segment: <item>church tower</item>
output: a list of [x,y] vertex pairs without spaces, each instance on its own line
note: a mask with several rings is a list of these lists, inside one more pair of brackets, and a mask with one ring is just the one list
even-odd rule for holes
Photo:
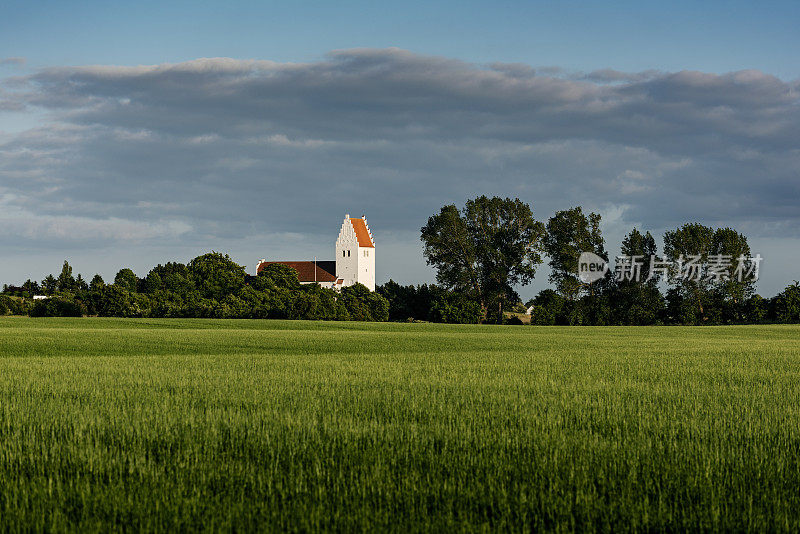
[[372,234],[367,223],[365,216],[358,218],[352,218],[346,214],[336,244],[336,278],[342,280],[341,286],[349,286],[359,282],[364,285],[371,291],[375,291],[375,247]]

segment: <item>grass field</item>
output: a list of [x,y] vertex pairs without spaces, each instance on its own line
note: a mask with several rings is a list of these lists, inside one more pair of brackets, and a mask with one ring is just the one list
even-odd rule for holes
[[800,530],[800,327],[557,328],[249,321],[2,318],[0,322],[0,531],[29,530],[322,530],[532,530]]

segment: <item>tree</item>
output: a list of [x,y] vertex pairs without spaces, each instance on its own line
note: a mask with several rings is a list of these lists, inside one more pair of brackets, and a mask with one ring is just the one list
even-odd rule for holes
[[75,289],[79,291],[87,291],[88,289],[88,285],[84,279],[83,278],[81,274],[78,274],[78,275],[75,280]]
[[575,300],[586,287],[578,277],[578,264],[581,253],[586,252],[591,252],[603,258],[607,259],[600,227],[601,215],[594,213],[585,216],[580,206],[571,209],[558,212],[548,220],[543,241],[544,249],[550,260],[551,273],[549,277],[550,282],[555,284],[558,291],[565,297],[571,300]]
[[723,262],[730,261],[729,267],[718,270],[717,274],[724,274],[720,279],[712,283],[722,304],[729,312],[729,320],[740,322],[746,317],[745,302],[755,294],[755,279],[749,276],[740,278],[736,272],[740,260],[746,270],[752,266],[750,258],[751,252],[746,236],[731,228],[718,228],[713,235],[711,257]]
[[76,289],[76,282],[73,276],[73,271],[67,260],[65,260],[60,274],[57,279],[56,290],[59,291],[72,291]]
[[189,271],[186,265],[178,262],[168,262],[163,265],[160,264],[153,268],[148,275],[158,275],[161,281],[161,288],[165,290],[180,294],[186,294],[194,289],[194,285],[190,278]]
[[362,321],[387,321],[389,317],[389,302],[382,296],[377,293],[371,291],[361,283],[357,283],[351,286],[342,288],[339,298],[344,305],[348,313],[351,320]]
[[484,316],[479,304],[473,300],[467,298],[463,295],[453,292],[443,291],[431,301],[431,307],[429,316],[431,321],[436,322],[456,324],[478,324]]
[[147,317],[149,313],[145,296],[139,296],[116,282],[112,285],[106,286],[102,291],[100,300],[96,303],[97,312],[100,316],[113,317]]
[[266,265],[258,274],[258,278],[253,282],[261,289],[265,289],[271,284],[272,286],[285,289],[296,290],[302,286],[299,281],[298,272],[294,269],[286,265],[278,263],[273,263]]
[[[694,302],[700,321],[706,321],[706,307],[711,302],[710,285],[702,266],[706,264],[713,247],[714,229],[698,223],[689,223],[673,231],[666,232],[664,236],[664,251],[666,258],[672,262],[673,266],[671,272],[670,283],[677,289],[677,293],[673,293],[671,301],[677,303],[679,297],[685,300]],[[682,317],[688,318],[687,313],[681,312]]]
[[82,317],[86,312],[86,308],[80,303],[67,298],[57,297],[36,301],[28,313],[32,317]]
[[42,280],[41,288],[46,295],[52,295],[57,289],[58,284],[58,280],[50,273],[46,278]]
[[564,324],[564,318],[565,298],[554,290],[550,289],[544,289],[535,298],[530,300],[527,305],[533,308],[531,312],[531,325],[549,325]]
[[[752,267],[747,237],[731,228],[716,229],[692,222],[664,235],[664,254],[674,265],[670,282],[679,292],[671,297],[676,303],[678,298],[693,302],[698,312],[696,317],[699,322],[741,322],[745,316],[745,303],[754,293],[755,280],[751,277],[739,276],[736,272],[742,258],[741,264],[746,270]],[[690,316],[683,312],[684,317]]]
[[95,292],[102,290],[105,286],[105,282],[100,274],[95,274],[90,283],[89,286],[90,291]]
[[155,270],[151,270],[145,279],[143,284],[145,292],[151,294],[157,291],[162,289],[163,284],[160,275]]
[[227,295],[235,293],[243,287],[246,276],[245,268],[237,264],[226,254],[212,252],[192,259],[187,266],[190,279],[204,298],[215,299],[222,299]]
[[484,317],[499,323],[503,322],[503,310],[507,301],[516,302],[518,296],[512,286],[528,284],[535,276],[536,268],[541,262],[540,250],[544,225],[534,219],[530,206],[517,199],[482,196],[467,202],[462,214],[454,205],[443,206],[439,213],[429,218],[426,226],[421,228],[421,238],[424,244],[424,254],[428,264],[436,268],[438,281],[447,288],[462,293],[479,303]]
[[800,323],[800,284],[796,280],[794,284],[787,286],[784,291],[775,297],[775,308],[776,318],[778,322],[787,323]]
[[639,281],[648,282],[654,285],[658,283],[659,279],[657,275],[650,276],[651,260],[657,253],[657,246],[655,240],[648,230],[644,235],[637,228],[633,228],[631,232],[623,239],[621,250],[623,256],[636,258],[641,264]]
[[123,268],[115,275],[114,285],[133,293],[137,291],[138,279],[134,272],[128,268]]
[[657,248],[655,240],[649,232],[642,234],[638,229],[634,228],[623,240],[621,249],[622,255],[640,264],[640,270],[638,276],[624,277],[619,280],[615,280],[615,284],[606,303],[612,314],[610,322],[614,324],[633,325],[648,325],[660,322],[665,312],[665,302],[657,286],[660,277],[656,272],[651,273],[651,259],[657,255]]
[[27,292],[27,296],[31,297],[40,293],[41,291],[39,284],[31,279],[27,279],[25,283],[22,286],[23,291]]

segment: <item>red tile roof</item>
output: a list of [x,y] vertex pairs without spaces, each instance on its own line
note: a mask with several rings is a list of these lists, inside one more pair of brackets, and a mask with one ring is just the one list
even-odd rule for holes
[[367,247],[374,248],[374,244],[371,237],[366,225],[364,219],[360,218],[350,218],[351,223],[355,231],[357,238],[359,247]]
[[[335,275],[336,261],[317,261],[315,265],[315,261],[269,261],[259,263],[257,267],[257,274],[268,265],[277,263],[291,267],[297,271],[300,282],[335,282],[337,279]],[[315,276],[315,268],[316,267],[316,279]]]

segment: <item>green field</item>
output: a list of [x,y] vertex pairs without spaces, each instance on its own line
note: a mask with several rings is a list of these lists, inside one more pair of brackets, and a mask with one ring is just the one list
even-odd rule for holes
[[800,530],[800,326],[559,328],[254,321],[2,318],[0,322],[0,531],[29,530],[371,530],[614,530]]

